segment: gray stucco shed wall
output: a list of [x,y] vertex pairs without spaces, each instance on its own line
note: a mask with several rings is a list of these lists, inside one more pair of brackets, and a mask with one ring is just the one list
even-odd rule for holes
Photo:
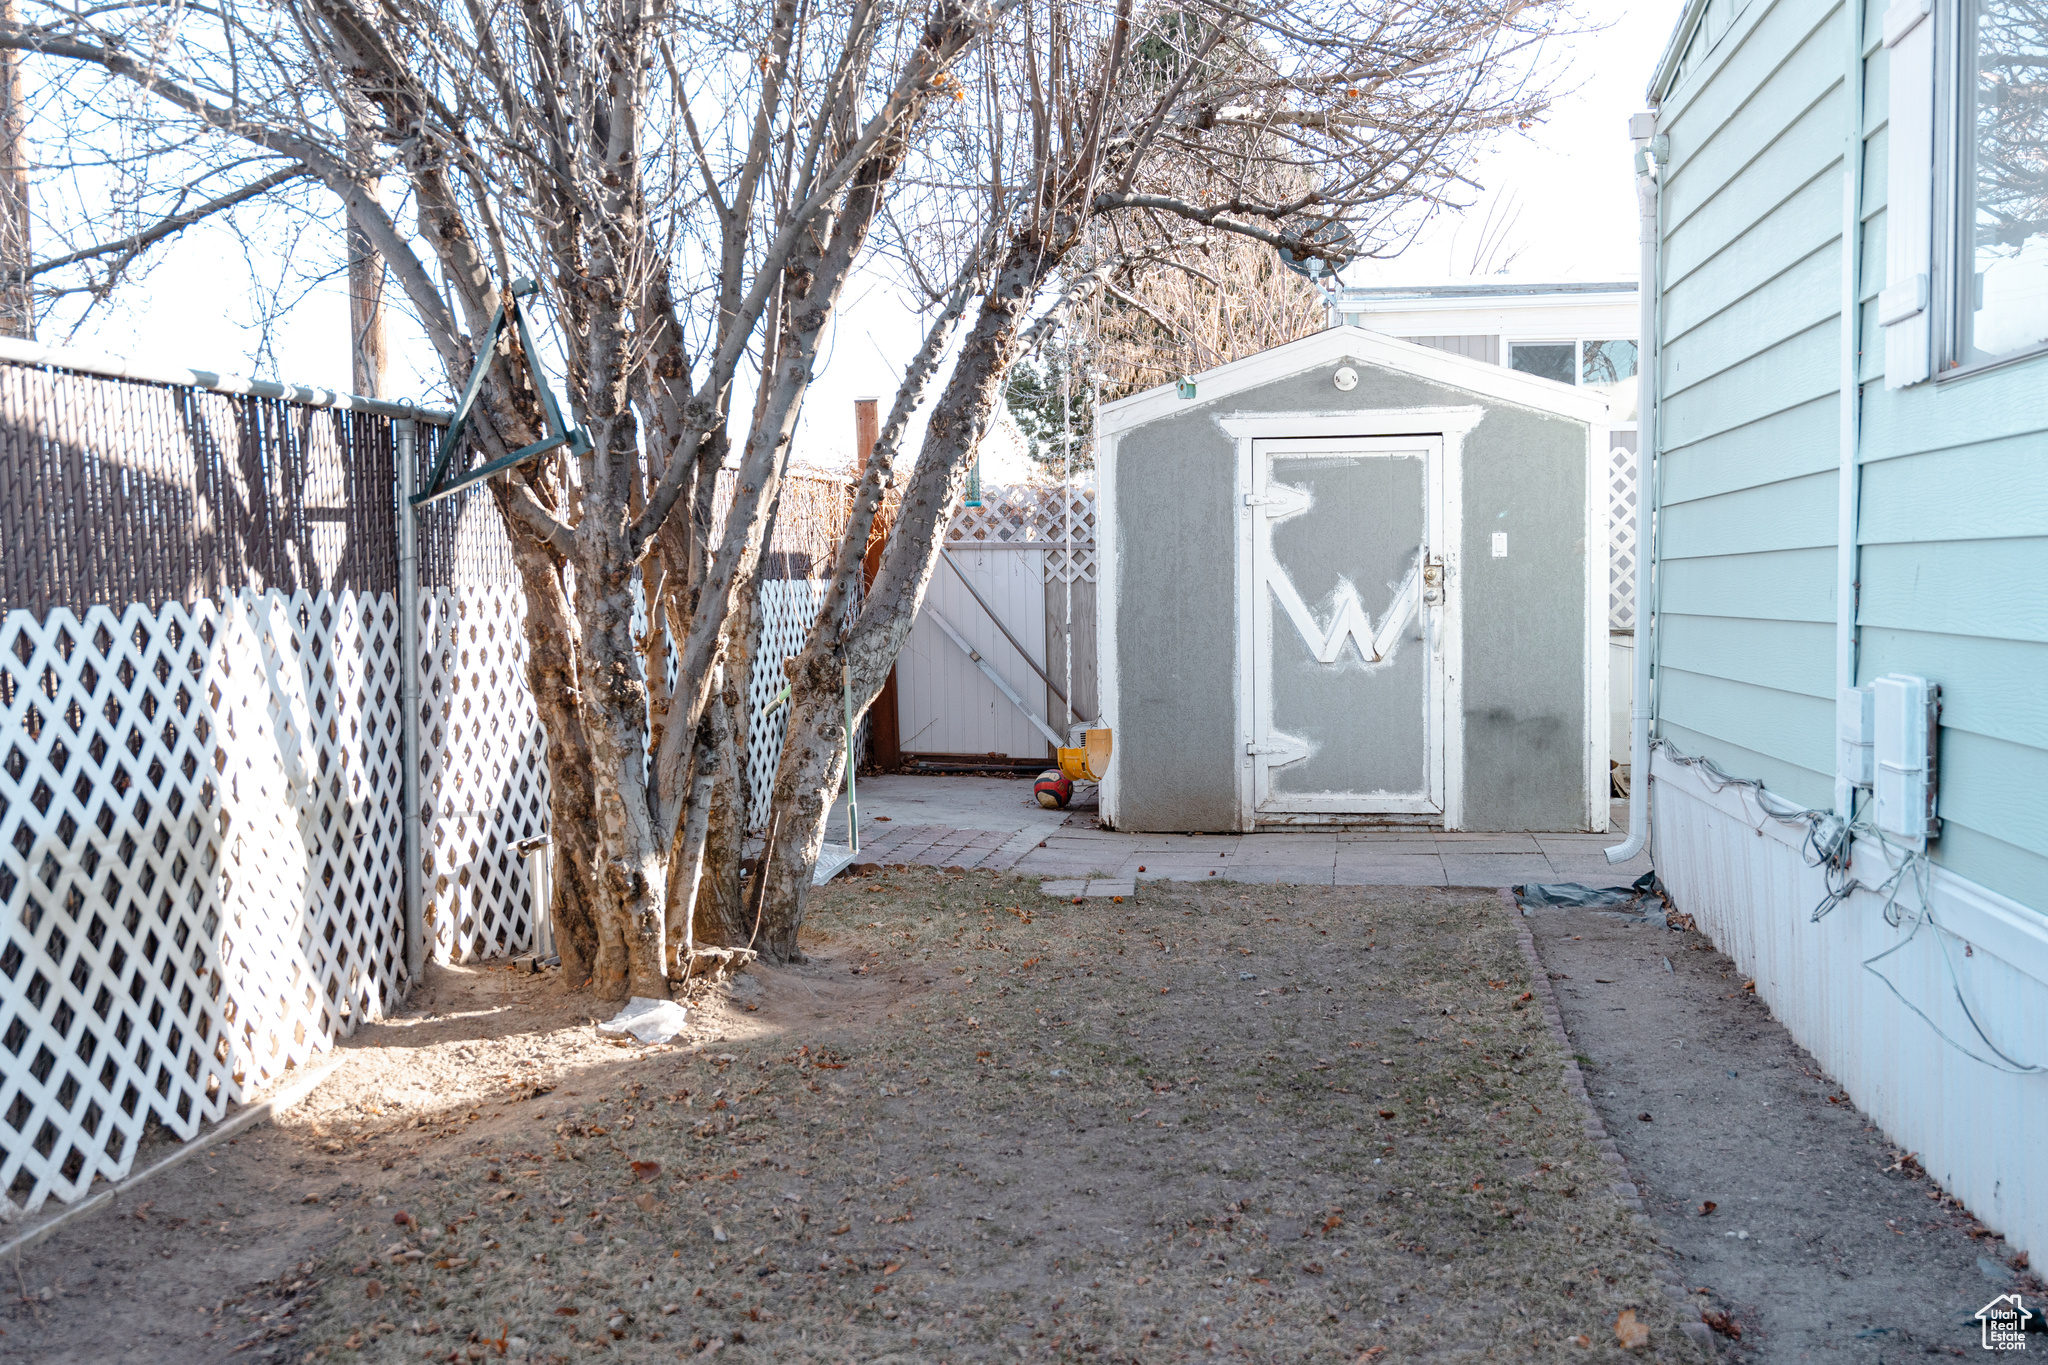
[[[1216,421],[1231,414],[1460,406],[1481,406],[1487,413],[1463,441],[1462,577],[1464,762],[1464,830],[1560,831],[1582,829],[1588,804],[1585,764],[1588,636],[1586,576],[1587,424],[1345,357],[1214,401],[1189,401],[1183,411],[1133,427],[1118,436],[1114,466],[1115,593],[1117,825],[1139,831],[1210,831],[1236,828],[1241,741],[1237,734],[1237,566],[1236,445]],[[1359,373],[1355,389],[1338,391],[1331,374],[1346,363]],[[1491,558],[1491,536],[1508,533],[1509,556]]]

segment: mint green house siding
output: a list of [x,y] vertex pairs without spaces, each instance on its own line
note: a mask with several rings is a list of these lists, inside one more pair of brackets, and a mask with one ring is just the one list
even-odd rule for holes
[[[1670,745],[1809,807],[1834,804],[1838,470],[1841,457],[1845,151],[1862,156],[1860,322],[1858,684],[1893,671],[1922,675],[1944,686],[1937,864],[2039,911],[2048,907],[2048,356],[1965,377],[1888,390],[1876,299],[1885,284],[1889,54],[1882,44],[1884,4],[1866,7],[1862,63],[1849,57],[1851,9],[1814,0],[1721,0],[1720,32],[1660,94],[1658,130],[1670,139],[1660,204],[1658,560],[1655,705],[1657,734]],[[1852,64],[1865,86],[1861,136],[1850,130]]]

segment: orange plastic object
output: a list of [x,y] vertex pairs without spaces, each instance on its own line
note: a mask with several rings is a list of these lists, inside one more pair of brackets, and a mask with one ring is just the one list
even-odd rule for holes
[[1072,748],[1062,747],[1057,750],[1058,763],[1061,773],[1071,780],[1101,780],[1106,771],[1112,748],[1112,736],[1109,728],[1095,728],[1083,731],[1083,746]]

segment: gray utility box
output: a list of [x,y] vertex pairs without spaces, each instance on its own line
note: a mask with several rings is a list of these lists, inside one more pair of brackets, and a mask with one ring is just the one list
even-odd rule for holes
[[1105,824],[1136,831],[1235,831],[1296,826],[1410,825],[1456,831],[1605,831],[1608,823],[1607,402],[1600,394],[1352,327],[1338,327],[1104,407],[1099,416],[1099,651],[1103,717],[1115,739],[1101,801]]

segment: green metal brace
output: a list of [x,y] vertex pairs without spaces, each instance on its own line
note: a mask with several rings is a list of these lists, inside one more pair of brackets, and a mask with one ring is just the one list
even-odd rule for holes
[[443,438],[424,491],[410,498],[411,505],[420,508],[452,495],[474,483],[564,446],[575,457],[592,450],[587,431],[581,427],[566,429],[552,391],[539,367],[533,340],[519,299],[536,293],[536,283],[523,277],[508,288],[510,322],[514,325],[545,415],[548,435],[540,440],[443,483],[452,454],[465,430],[508,318],[508,305],[502,299],[494,311],[479,348],[478,357],[459,404]]

